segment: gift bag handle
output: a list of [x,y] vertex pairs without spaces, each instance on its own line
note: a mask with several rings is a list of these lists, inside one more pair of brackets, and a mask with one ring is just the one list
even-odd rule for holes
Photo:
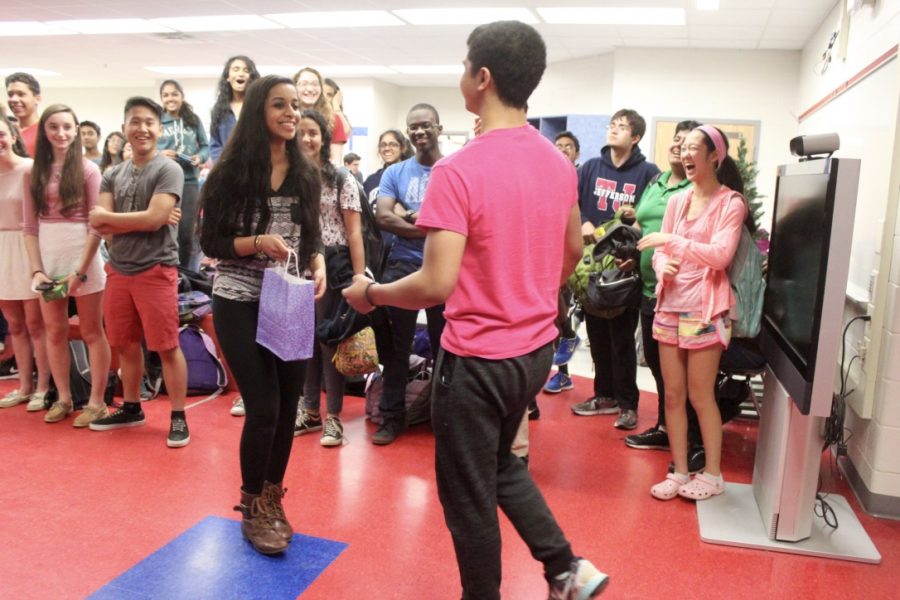
[[292,258],[295,268],[295,272],[299,274],[300,273],[299,266],[299,260],[296,252],[292,249],[288,249],[288,254],[287,258],[283,261],[278,261],[277,266],[278,272],[282,274],[289,274],[288,270],[290,266]]

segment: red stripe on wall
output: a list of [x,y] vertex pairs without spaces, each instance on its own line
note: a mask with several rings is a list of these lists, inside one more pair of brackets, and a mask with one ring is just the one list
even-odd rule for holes
[[840,85],[800,115],[797,121],[802,122],[810,116],[849,90],[857,84],[896,57],[898,53],[898,45],[895,46],[883,54],[852,77]]

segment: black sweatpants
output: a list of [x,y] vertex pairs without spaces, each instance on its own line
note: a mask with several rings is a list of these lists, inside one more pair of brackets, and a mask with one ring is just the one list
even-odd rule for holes
[[243,398],[246,414],[240,442],[240,464],[244,491],[251,494],[261,493],[263,482],[282,483],[292,448],[294,423],[305,373],[305,361],[283,361],[255,341],[259,307],[258,303],[232,301],[213,295],[213,317],[216,333],[224,355]]
[[500,598],[501,564],[501,542],[497,508],[502,509],[536,559],[543,563],[546,576],[554,577],[568,570],[573,555],[569,544],[523,462],[511,454],[511,446],[529,402],[542,389],[554,355],[551,343],[523,356],[502,360],[461,357],[442,349],[438,357],[432,391],[432,424],[435,435],[436,476],[439,496],[454,545],[462,584],[464,600],[492,600]]

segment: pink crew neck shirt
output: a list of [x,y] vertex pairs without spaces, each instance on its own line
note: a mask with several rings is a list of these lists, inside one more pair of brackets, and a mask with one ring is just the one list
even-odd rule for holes
[[[98,166],[89,160],[83,158],[84,182],[84,192],[81,204],[66,214],[62,214],[62,200],[59,194],[59,183],[52,178],[47,184],[44,191],[46,200],[45,211],[40,215],[36,214],[30,188],[31,179],[30,174],[25,180],[23,209],[24,213],[24,221],[23,232],[27,235],[39,236],[40,223],[81,222],[87,223],[90,210],[97,204],[101,180],[101,174]],[[99,238],[99,234],[94,228],[89,228],[90,233]]]
[[442,335],[441,347],[457,355],[499,360],[525,355],[554,340],[559,335],[555,324],[566,229],[572,207],[577,203],[577,176],[571,163],[532,126],[492,130],[472,140],[462,149],[438,162],[433,168],[417,224],[424,229],[453,231],[467,237],[456,287],[445,302],[446,325]]

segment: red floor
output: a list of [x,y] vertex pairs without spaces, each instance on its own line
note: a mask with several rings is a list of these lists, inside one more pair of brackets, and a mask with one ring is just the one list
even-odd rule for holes
[[[5,517],[0,522],[0,598],[84,598],[209,514],[237,518],[230,508],[238,499],[237,443],[242,421],[229,415],[231,395],[189,409],[192,444],[179,450],[165,448],[168,407],[164,400],[146,403],[147,426],[105,433],[72,429],[70,420],[53,426],[42,423],[43,413],[26,413],[23,406],[0,410],[0,448],[3,458],[0,487]],[[765,598],[865,599],[896,598],[900,557],[900,522],[874,519],[862,513],[845,484],[823,464],[827,488],[847,496],[884,559],[878,566],[710,545],[699,541],[695,506],[679,499],[664,503],[650,497],[648,487],[663,476],[669,458],[667,453],[626,449],[611,417],[574,417],[568,405],[589,395],[588,380],[576,378],[577,389],[557,396],[540,396],[542,416],[531,428],[531,470],[575,549],[612,577],[603,599]],[[346,542],[350,545],[302,596],[303,600],[409,599],[454,600],[461,596],[450,537],[444,526],[433,478],[432,438],[428,426],[417,427],[392,446],[374,447],[367,439],[374,427],[363,419],[363,399],[347,397],[344,416],[347,445],[337,449],[321,448],[316,435],[297,438],[287,476],[286,511],[299,533]],[[540,565],[533,560],[508,523],[504,522],[504,599],[537,600],[547,597]],[[726,481],[750,482],[757,424],[739,420],[726,426],[724,457]],[[655,396],[643,394],[640,430],[655,420]],[[0,381],[0,394],[13,389],[13,381]]]

